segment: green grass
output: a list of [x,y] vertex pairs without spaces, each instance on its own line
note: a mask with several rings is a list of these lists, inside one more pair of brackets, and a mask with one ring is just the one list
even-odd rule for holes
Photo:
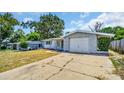
[[17,67],[22,66],[26,64],[27,64],[41,60],[47,58],[58,54],[58,53],[54,51],[44,50],[46,49],[42,49],[38,50],[26,51],[19,51],[5,50],[0,51],[0,72],[3,72]]
[[120,54],[114,51],[110,50],[109,51],[109,56],[112,62],[116,69],[117,74],[119,74],[124,81],[124,54]]

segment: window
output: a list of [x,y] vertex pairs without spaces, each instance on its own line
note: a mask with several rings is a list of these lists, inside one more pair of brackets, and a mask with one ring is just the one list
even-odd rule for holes
[[46,45],[49,45],[53,42],[50,41],[46,41]]

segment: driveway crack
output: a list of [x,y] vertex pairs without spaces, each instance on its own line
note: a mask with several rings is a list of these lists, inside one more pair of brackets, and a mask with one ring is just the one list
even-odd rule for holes
[[68,61],[61,67],[50,64],[46,64],[52,66],[59,68],[61,69],[57,72],[53,74],[47,78],[45,79],[48,80],[54,76],[58,74],[62,71],[63,71],[63,69],[73,72],[83,75],[95,78],[99,80],[101,80],[101,77],[100,79],[98,75],[98,77],[96,76],[89,75],[85,73],[83,73],[76,71],[65,68],[65,66],[66,66],[73,60],[75,59],[73,58],[72,58]]
[[[61,72],[63,69],[73,72],[83,75],[87,76],[98,79],[99,80],[101,80],[101,78],[98,78],[102,76],[95,76],[84,73],[79,72],[77,71],[71,70],[66,68],[53,65],[49,65],[51,66],[58,67],[56,68],[61,68],[58,72],[53,75],[53,76]],[[51,77],[50,76],[50,78],[51,78]],[[47,80],[48,80],[48,79],[47,78]]]
[[[62,67],[59,67],[61,69],[57,72],[48,77],[46,80],[50,79],[51,78],[56,75],[59,74],[61,71],[63,71],[64,67],[71,62],[73,59],[72,57],[69,61],[66,62]],[[49,63],[48,65],[50,65]],[[53,65],[51,65],[52,67]],[[57,65],[56,67],[58,67]],[[55,66],[54,67],[55,67]]]

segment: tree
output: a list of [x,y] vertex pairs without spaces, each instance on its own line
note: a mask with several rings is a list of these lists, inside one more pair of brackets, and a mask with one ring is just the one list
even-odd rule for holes
[[[111,43],[111,39],[106,37],[101,37],[99,38],[98,39],[98,46],[99,50],[103,51],[107,51],[109,47],[110,41]],[[114,33],[113,30],[113,28],[111,27],[107,27],[100,29],[99,33],[100,32],[107,33]]]
[[109,45],[111,41],[111,39],[106,37],[101,37],[99,38],[98,39],[98,47],[100,51],[108,51]]
[[124,30],[124,28],[120,26],[115,26],[117,27],[113,27],[113,32],[115,35],[117,31]]
[[116,26],[114,27],[106,27],[101,29],[100,32],[109,33],[115,34],[115,38],[114,36],[112,39],[105,37],[98,38],[98,46],[100,50],[107,50],[111,41],[114,40],[119,40],[123,38],[124,38],[124,28],[120,26]]
[[14,26],[18,25],[20,23],[16,20],[18,19],[15,19],[11,13],[3,13],[5,14],[0,14],[0,48],[1,48],[3,40],[4,40],[10,36],[13,32],[14,30]]
[[13,33],[10,37],[10,41],[11,43],[18,42],[23,38],[27,38],[25,36],[25,34],[22,29],[18,29],[17,31],[13,32]]
[[40,34],[36,32],[32,32],[27,35],[27,40],[35,41],[40,40]]
[[114,39],[116,40],[120,40],[120,39],[124,38],[124,29],[121,29],[116,31]]
[[46,15],[40,16],[40,21],[38,22],[32,21],[31,23],[31,21],[24,23],[22,23],[23,28],[24,27],[28,27],[28,26],[32,29],[34,29],[34,31],[40,33],[40,38],[42,39],[55,38],[61,36],[63,33],[64,25],[64,21],[57,16],[56,15],[48,14]]
[[100,32],[111,33],[116,34],[116,32],[120,30],[124,30],[124,28],[120,26],[116,26],[114,27],[105,27],[100,30]]
[[100,32],[107,33],[114,33],[113,28],[111,27],[104,27],[106,28],[102,28],[100,31]]
[[55,38],[61,36],[63,33],[62,29],[63,31],[64,28],[64,21],[59,18],[58,16],[50,14],[42,16],[41,15],[39,25],[37,31],[39,31],[42,35],[43,33],[43,37],[44,39],[51,38]]
[[20,47],[22,48],[26,48],[25,49],[28,47],[28,43],[25,41],[21,41],[20,43]]
[[93,27],[93,28],[89,26],[88,26],[92,32],[100,32],[101,28],[103,24],[102,22],[97,21]]
[[115,37],[112,39],[117,40],[124,38],[123,34],[124,36],[124,27],[118,26],[114,26],[116,27],[106,27],[100,30],[100,32],[111,33],[115,34]]

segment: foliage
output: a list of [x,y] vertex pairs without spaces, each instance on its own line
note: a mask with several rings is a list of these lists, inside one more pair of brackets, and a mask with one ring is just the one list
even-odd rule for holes
[[114,39],[116,40],[120,40],[120,39],[124,38],[124,29],[122,30],[120,30],[116,31]]
[[10,37],[10,42],[12,43],[21,41],[22,38],[26,38],[24,34],[26,34],[22,31],[24,30],[18,29],[17,31],[13,32],[13,33]]
[[102,28],[100,31],[100,32],[109,33],[114,33],[113,28],[111,27],[104,27],[106,28]]
[[27,48],[28,46],[27,42],[21,42],[20,45],[21,48]]
[[1,46],[1,50],[5,50],[7,48],[5,46]]
[[106,27],[100,30],[102,31],[99,32],[111,33],[115,34],[115,37],[112,39],[117,40],[119,40],[123,38],[124,38],[124,28],[120,26],[115,26],[117,27]]
[[35,21],[31,22],[31,21],[24,23],[22,23],[23,27],[28,27],[29,26],[31,28],[35,30],[33,31],[40,33],[40,37],[41,39],[54,38],[61,36],[63,33],[63,31],[62,31],[64,28],[64,21],[57,16],[56,15],[48,14],[46,15],[40,16],[40,21],[36,22]]
[[0,14],[0,46],[1,48],[2,42],[3,40],[9,37],[14,30],[14,26],[19,24],[19,22],[15,19],[11,13],[3,13],[5,14]]
[[[104,37],[100,37],[102,38],[98,38],[98,47],[100,51],[108,51],[109,45],[111,41],[110,38]],[[107,33],[114,33],[113,30],[113,28],[111,27],[104,27],[106,28],[102,28],[100,31],[100,32]]]
[[40,40],[40,34],[36,32],[32,32],[27,35],[27,40],[35,41]]
[[[123,38],[124,38],[124,28],[119,26],[115,26],[117,27],[106,27],[101,29],[100,32],[108,33],[112,33],[116,35],[111,39],[114,40],[119,40]],[[98,41],[98,45],[99,49],[103,51],[104,50],[108,50],[108,47],[111,41],[109,38],[105,37],[103,38],[99,38]]]
[[49,14],[50,15],[45,15],[40,17],[40,22],[38,23],[42,26],[40,27],[38,27],[38,31],[45,36],[43,37],[45,38],[53,38],[58,37],[62,35],[62,31],[64,28],[64,21],[60,19],[60,18],[55,15]]
[[102,37],[98,39],[98,47],[100,51],[108,51],[108,49],[111,39],[110,38]]
[[20,47],[23,48],[27,48],[28,46],[28,44],[25,39],[22,39],[20,43]]
[[117,31],[124,30],[124,28],[120,26],[115,26],[117,27],[113,27],[113,31],[115,35]]

